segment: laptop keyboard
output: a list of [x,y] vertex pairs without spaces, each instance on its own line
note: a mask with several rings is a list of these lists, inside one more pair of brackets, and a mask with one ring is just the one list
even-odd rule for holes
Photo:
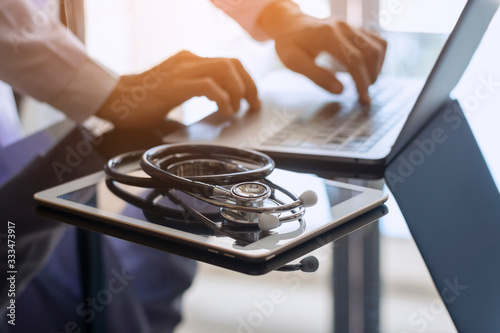
[[371,91],[372,101],[369,106],[361,106],[354,97],[344,103],[334,102],[327,104],[312,117],[304,119],[299,116],[261,144],[271,146],[298,147],[349,152],[367,152],[403,117],[410,111],[408,107],[416,97],[417,89],[408,89],[401,85],[375,85]]

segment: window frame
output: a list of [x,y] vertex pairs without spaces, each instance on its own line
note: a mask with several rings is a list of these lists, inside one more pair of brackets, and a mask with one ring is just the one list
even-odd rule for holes
[[[379,31],[379,13],[380,7],[379,0],[330,0],[330,4],[333,17],[340,20],[344,20],[350,23],[354,23],[356,25],[360,25],[365,28],[374,31]],[[353,13],[356,7],[361,8],[361,13]],[[356,22],[351,22],[353,16],[357,18]]]

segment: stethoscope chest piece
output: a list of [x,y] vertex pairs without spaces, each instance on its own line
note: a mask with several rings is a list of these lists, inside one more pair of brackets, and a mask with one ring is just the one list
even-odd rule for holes
[[[230,191],[236,205],[246,207],[261,208],[265,207],[267,208],[278,207],[279,203],[274,200],[270,199],[272,192],[271,188],[267,185],[260,182],[245,182],[232,186]],[[221,206],[220,211],[221,216],[225,219],[225,225],[229,227],[252,228],[258,228],[261,214],[255,212],[251,212],[222,207]]]
[[234,185],[231,189],[232,194],[236,200],[237,204],[240,204],[246,206],[258,207],[262,207],[264,201],[270,197],[271,193],[271,189],[266,185],[262,183],[258,182],[245,182],[238,184]]

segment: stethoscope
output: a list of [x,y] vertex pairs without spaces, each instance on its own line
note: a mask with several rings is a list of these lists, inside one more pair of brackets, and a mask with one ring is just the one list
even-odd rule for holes
[[[172,144],[155,147],[143,152],[132,152],[123,154],[109,160],[105,168],[108,179],[133,186],[161,189],[172,189],[179,190],[190,195],[195,198],[211,205],[220,207],[220,213],[229,225],[247,227],[257,227],[264,231],[276,228],[282,223],[294,221],[303,217],[305,213],[305,208],[315,205],[317,201],[317,196],[315,192],[308,190],[297,197],[292,193],[265,179],[273,170],[275,165],[273,160],[269,156],[253,150],[206,144]],[[150,177],[142,177],[132,176],[120,170],[125,166],[138,161],[141,168]],[[274,197],[273,193],[276,188],[292,200],[288,203],[284,203]],[[230,186],[229,189],[222,186]]]
[[[266,179],[275,167],[274,161],[267,155],[253,150],[206,144],[170,144],[152,148],[146,151],[129,152],[110,159],[105,167],[108,188],[114,193],[136,205],[163,212],[169,215],[179,213],[156,203],[156,196],[164,196],[215,232],[231,237],[243,245],[252,243],[260,232],[267,232],[278,227],[283,223],[297,221],[299,226],[295,233],[303,231],[305,223],[304,218],[305,208],[315,205],[318,199],[315,192],[308,190],[298,196]],[[176,193],[184,193],[207,205],[219,207],[219,213],[223,220],[222,224],[215,222],[191,203],[187,205]],[[277,270],[287,271],[300,270],[311,272],[318,268],[317,258],[308,257],[300,263],[295,265],[286,265]],[[113,184],[116,182],[133,186],[154,189],[147,199],[128,194]],[[128,173],[140,169],[149,177],[134,176]],[[286,203],[276,197],[275,192],[283,193],[289,199]]]

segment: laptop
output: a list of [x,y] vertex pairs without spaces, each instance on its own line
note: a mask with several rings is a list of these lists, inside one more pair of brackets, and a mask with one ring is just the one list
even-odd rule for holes
[[[453,31],[449,37],[425,83],[418,79],[381,77],[371,89],[372,103],[371,107],[364,107],[357,103],[357,95],[352,81],[344,80],[345,92],[337,96],[312,88],[307,80],[291,73],[280,80],[271,80],[271,90],[262,89],[263,109],[259,112],[247,112],[232,118],[226,118],[214,113],[198,122],[164,137],[165,143],[207,141],[226,145],[250,148],[264,152],[274,158],[278,165],[294,170],[320,173],[334,171],[335,175],[368,178],[382,178],[388,161],[394,158],[440,107],[449,101],[451,92],[461,77],[477,47],[498,5],[496,0],[472,0],[467,3]],[[295,90],[275,89],[279,86],[286,86],[296,80]]]

